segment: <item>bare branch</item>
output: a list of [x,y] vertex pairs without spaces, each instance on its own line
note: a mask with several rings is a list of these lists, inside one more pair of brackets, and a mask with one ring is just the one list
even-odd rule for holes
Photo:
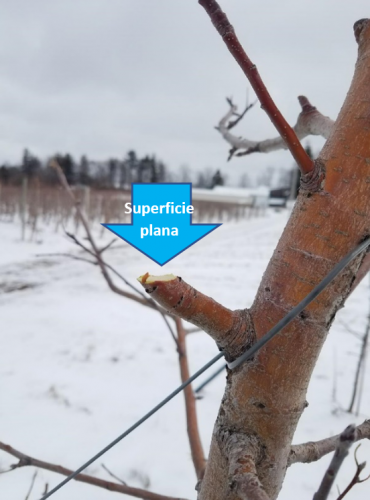
[[353,478],[349,484],[345,489],[342,494],[341,493],[337,499],[338,500],[342,500],[346,495],[356,484],[360,484],[370,479],[370,474],[366,477],[363,479],[360,478],[360,475],[363,470],[366,466],[366,462],[359,463],[357,457],[357,452],[361,444],[359,444],[356,448],[354,455],[356,466],[356,470],[355,474]]
[[107,250],[110,248],[116,243],[117,239],[118,238],[111,239],[113,240],[109,242],[109,243],[99,250],[99,254],[101,255]]
[[[75,235],[72,234],[65,231],[68,237],[84,250],[95,258],[110,289],[115,293],[130,299],[143,305],[157,310],[162,316],[178,349],[177,339],[166,317],[166,313],[153,301],[149,299],[139,291],[111,266],[104,261],[101,254],[105,250],[112,244],[114,243],[115,239],[107,246],[99,250],[92,235],[89,224],[84,213],[81,209],[79,201],[75,197],[73,192],[62,169],[56,160],[52,160],[50,166],[56,170],[60,182],[67,192],[75,208],[77,215],[81,221],[86,233],[89,242],[93,250],[91,250],[80,242]],[[121,279],[125,284],[131,288],[142,297],[142,299],[116,286],[109,274],[108,269]]]
[[83,226],[87,236],[87,238],[92,248],[92,251],[78,241],[74,235],[67,233],[68,236],[72,239],[82,248],[91,255],[95,257],[106,281],[110,289],[114,292],[120,295],[140,303],[140,304],[145,305],[145,300],[139,298],[135,295],[125,291],[116,286],[112,280],[108,272],[107,267],[101,256],[100,251],[92,235],[89,224],[82,209],[81,208],[80,203],[76,198],[68,182],[62,169],[55,159],[50,162],[50,166],[56,171],[59,180],[66,191],[74,206],[76,211],[76,214],[80,220]]
[[356,430],[355,426],[350,425],[340,435],[335,452],[318,490],[314,495],[313,500],[325,500],[327,499],[335,479],[344,460],[347,456],[350,448],[354,442]]
[[233,359],[245,351],[246,347],[252,345],[255,340],[255,335],[252,321],[248,310],[242,310],[231,311],[211,298],[199,292],[189,285],[182,278],[172,275],[152,276],[147,273],[138,279],[148,294],[171,314],[190,322],[203,330],[213,338],[224,353],[227,360]]
[[[200,481],[203,477],[206,465],[206,461],[199,433],[198,422],[196,408],[196,402],[193,390],[191,385],[188,385],[184,390],[184,395],[186,411],[187,429],[192,458],[197,477]],[[179,347],[179,360],[181,377],[181,381],[184,382],[190,378],[190,373],[189,369],[186,345],[186,334],[181,319],[176,318],[177,336]]]
[[[326,455],[334,451],[336,448],[340,439],[340,434],[315,442],[309,442],[298,445],[292,445],[287,466],[297,463],[309,463],[317,461]],[[355,428],[355,442],[364,439],[370,439],[370,420],[366,420],[360,425]]]
[[275,104],[262,80],[256,67],[248,57],[240,43],[226,15],[221,9],[216,0],[199,0],[199,4],[205,9],[215,27],[221,36],[228,49],[235,59],[248,79],[261,103],[261,107],[264,109],[298,164],[303,174],[308,174],[314,171],[314,163],[308,155],[299,141],[295,131],[289,125]]
[[338,323],[342,325],[345,330],[359,340],[363,339],[362,338],[362,335],[358,332],[349,327],[348,324],[341,319],[337,319]]
[[[120,273],[116,269],[101,258],[100,258],[106,268],[108,269],[139,295],[143,298],[144,302],[139,302],[143,305],[151,308],[158,311],[161,315],[166,325],[169,330],[171,335],[175,342],[179,352],[179,347],[177,339],[173,330],[168,320],[167,316],[173,317],[169,314],[153,300],[149,298],[143,293],[135,287]],[[79,246],[92,255],[94,256],[96,255],[87,248],[73,235],[69,235],[73,240]]]
[[366,356],[368,348],[370,332],[370,311],[367,318],[367,323],[365,333],[362,338],[360,354],[358,359],[355,377],[352,394],[351,400],[347,411],[352,414],[357,396],[358,402],[357,406],[358,410],[357,413],[359,412],[359,408],[361,403],[362,389],[361,391],[362,385],[360,379],[361,373],[364,374],[365,370]]
[[[129,287],[145,300],[144,302],[140,301],[141,304],[147,306],[157,309],[156,304],[150,300],[127,280],[127,279],[114,268],[109,264],[102,259],[101,255],[101,251],[98,252],[99,256],[92,250],[87,247],[73,234],[65,231],[66,234],[74,243],[96,259],[96,264],[98,265],[103,264],[105,268],[110,270],[118,277]],[[112,291],[120,295],[123,295],[128,298],[133,298],[126,295],[128,293],[117,287],[113,289],[110,287]]]
[[102,468],[112,477],[122,484],[127,486],[127,483],[121,479],[108,469],[109,468],[104,465],[106,464],[102,464]]
[[31,494],[33,489],[38,472],[37,469],[33,474],[31,482],[30,487],[27,494],[25,498],[25,500],[29,500]]
[[[260,141],[253,141],[230,133],[229,121],[231,116],[235,115],[238,107],[231,102],[230,110],[220,121],[216,129],[220,132],[222,136],[232,147],[228,160],[234,155],[239,156],[249,155],[256,152],[267,153],[282,149],[289,149],[286,143],[281,137],[277,137]],[[331,133],[334,123],[331,119],[321,114],[315,107],[311,105],[307,98],[299,95],[298,99],[301,105],[302,110],[298,117],[297,121],[293,128],[299,140],[301,140],[310,135],[318,135],[327,139]]]
[[[77,481],[89,484],[108,490],[128,495],[145,500],[181,500],[181,499],[158,494],[138,488],[134,488],[123,484],[119,484],[101,479],[85,474],[80,474],[74,479]],[[11,470],[26,466],[32,466],[60,474],[68,477],[73,471],[58,465],[36,459],[21,452],[8,445],[0,442],[0,449],[9,454],[19,459],[19,463],[13,466]]]
[[[242,113],[240,114],[236,112],[236,105],[235,107],[231,99],[226,99],[230,106],[230,107],[235,109],[234,115],[238,117],[234,120],[230,120],[228,124],[227,125],[227,129],[230,130],[236,126],[244,117],[248,111],[254,107],[257,102],[258,101],[254,101],[254,102],[250,104],[247,102],[246,106]],[[215,128],[218,129],[218,127]]]
[[[80,242],[75,235],[70,233],[66,232],[67,236],[77,245],[81,247],[83,250],[91,255],[95,258],[110,289],[115,293],[135,301],[141,304],[141,305],[148,306],[148,302],[144,296],[143,300],[132,294],[122,289],[115,285],[110,276],[107,270],[110,268],[112,272],[120,277],[125,283],[127,285],[140,295],[141,295],[127,280],[108,264],[104,261],[101,255],[99,250],[97,250],[94,242],[93,250],[91,250]],[[91,243],[90,237],[89,239],[90,243]],[[156,308],[152,305],[151,307]]]
[[98,265],[97,261],[93,261],[86,258],[80,257],[76,255],[65,253],[46,253],[44,254],[36,254],[36,257],[66,257],[71,259],[88,263],[93,265],[96,266]]
[[[119,273],[111,266],[105,262],[101,256],[102,252],[111,246],[115,240],[111,241],[109,245],[101,249],[98,248],[92,235],[89,224],[82,209],[81,211],[80,202],[75,197],[62,169],[56,160],[52,160],[50,166],[56,170],[60,182],[67,192],[75,208],[76,212],[84,227],[89,243],[91,244],[92,250],[91,250],[80,242],[74,235],[65,231],[68,237],[72,240],[85,251],[96,258],[97,262],[108,285],[113,292],[140,303],[140,304],[158,309],[155,304],[144,296]],[[143,297],[143,300],[121,289],[114,284],[107,270],[108,268],[121,279],[137,293]]]
[[[80,242],[78,238],[74,235],[66,231],[66,235],[78,246],[91,255],[96,259],[96,265],[99,265],[99,260],[108,269],[120,279],[129,287],[141,297],[144,299],[144,302],[140,301],[142,305],[153,308],[159,310],[157,304],[152,300],[147,297],[139,290],[135,287],[120,273],[112,266],[105,261],[104,261],[102,257],[98,259],[94,251],[91,250]],[[123,294],[120,292],[127,293],[117,287],[117,288],[111,290],[118,294],[121,295]],[[165,314],[165,311],[160,311],[164,314]]]

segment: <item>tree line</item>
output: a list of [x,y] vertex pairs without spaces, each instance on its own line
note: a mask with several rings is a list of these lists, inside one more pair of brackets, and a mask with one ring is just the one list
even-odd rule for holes
[[[128,189],[132,183],[189,182],[193,182],[197,187],[210,189],[217,185],[223,185],[226,181],[220,170],[208,168],[194,175],[188,167],[181,167],[179,173],[175,174],[167,167],[163,161],[159,160],[153,155],[146,155],[140,158],[134,150],[130,150],[123,159],[112,158],[102,161],[91,160],[85,155],[81,156],[80,160],[76,161],[71,154],[56,154],[54,157],[58,162],[71,186],[78,184],[93,187],[99,189]],[[58,179],[53,169],[48,168],[49,160],[45,161],[25,149],[19,164],[4,164],[0,166],[0,182],[4,185],[21,185],[22,179],[35,180],[47,185],[58,185]]]

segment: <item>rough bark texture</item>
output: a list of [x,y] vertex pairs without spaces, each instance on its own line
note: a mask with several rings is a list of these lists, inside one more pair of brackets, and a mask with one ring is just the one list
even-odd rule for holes
[[245,310],[232,311],[218,303],[213,299],[203,294],[185,282],[182,278],[171,275],[163,276],[151,276],[147,273],[138,279],[148,293],[168,312],[192,323],[209,334],[216,342],[220,349],[225,351],[226,360],[230,360],[239,356],[255,341],[255,333],[249,312]]
[[[359,47],[359,55],[352,84],[333,131],[320,156],[320,160],[327,174],[322,191],[313,193],[304,191],[300,194],[290,219],[265,273],[253,305],[250,311],[258,338],[268,331],[281,317],[307,294],[343,256],[370,233],[370,109],[370,22],[364,19],[354,25]],[[293,434],[306,403],[305,398],[312,371],[336,312],[346,299],[363,256],[360,256],[293,322],[275,339],[262,350],[256,359],[229,373],[226,390],[216,424],[208,464],[200,493],[200,500],[228,500],[239,498],[230,487],[227,478],[229,458],[220,444],[219,433],[227,430],[247,436],[258,436],[262,456],[256,464],[257,474],[269,497],[275,500],[280,490],[285,474]]]
[[[253,305],[249,311],[231,311],[172,275],[158,278],[146,275],[140,280],[148,293],[168,311],[199,326],[213,337],[225,353],[227,360],[234,358],[255,338],[259,339],[318,284],[339,260],[370,235],[370,87],[370,20],[361,20],[355,24],[355,33],[359,46],[359,53],[353,80],[345,102],[328,140],[316,163],[315,178],[303,176],[300,193],[291,216],[263,277]],[[228,373],[226,389],[215,426],[208,463],[199,493],[199,500],[228,500],[265,498],[276,499],[281,488],[290,456],[292,438],[301,415],[307,403],[305,397],[312,372],[336,312],[344,304],[364,257],[362,253],[294,320],[275,338],[262,349],[255,358]]]
[[220,429],[218,433],[219,444],[228,458],[229,487],[240,499],[245,500],[270,500],[269,499],[258,478],[255,463],[261,459],[261,450],[258,438],[241,434]]

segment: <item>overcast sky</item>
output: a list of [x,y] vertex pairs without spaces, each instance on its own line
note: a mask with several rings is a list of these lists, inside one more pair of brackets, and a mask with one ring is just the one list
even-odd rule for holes
[[[92,160],[124,156],[128,149],[136,149],[139,155],[155,154],[174,170],[185,164],[197,170],[206,167],[219,168],[236,179],[242,172],[253,173],[266,165],[289,166],[293,163],[288,153],[256,154],[226,163],[228,147],[214,127],[227,109],[224,96],[231,95],[243,107],[248,83],[202,9],[195,0],[0,0],[0,162],[19,160],[24,146],[43,158],[55,152],[70,152],[76,157],[86,153]],[[336,117],[350,84],[357,51],[352,29],[354,21],[370,15],[368,0],[341,1],[337,0],[221,0],[221,5],[227,13],[250,58],[257,66],[274,99],[289,122],[294,125],[299,109],[296,95],[304,94],[325,114]],[[268,117],[256,106],[235,131],[252,139],[261,139],[276,135]],[[310,142],[318,149],[324,141],[317,139]],[[250,101],[255,97],[249,92]]]

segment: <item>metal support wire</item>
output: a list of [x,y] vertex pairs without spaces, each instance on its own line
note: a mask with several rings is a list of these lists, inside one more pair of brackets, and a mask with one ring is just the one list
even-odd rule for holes
[[[355,250],[346,255],[310,293],[281,320],[266,334],[249,349],[234,361],[228,364],[229,369],[234,369],[252,357],[267,343],[285,327],[326,288],[337,275],[356,257],[370,245],[370,238],[368,238],[357,246]],[[48,498],[70,481],[136,429],[183,390],[216,362],[223,357],[223,353],[221,352],[212,359],[176,389],[162,401],[123,433],[61,482],[39,500],[45,500]]]
[[136,429],[170,401],[178,394],[181,392],[197,378],[221,358],[223,357],[223,353],[221,352],[183,383],[163,400],[128,429],[114,440],[75,471],[67,477],[54,488],[41,498],[40,500],[45,500],[55,493],[84,470],[117,444]]
[[227,366],[227,364],[224,364],[217,370],[201,384],[193,391],[197,394],[202,391],[202,389],[206,386],[219,375],[223,372],[224,372]]
[[[258,342],[250,349],[231,363],[228,364],[221,367],[217,370],[193,391],[198,394],[206,386],[211,382],[219,375],[223,372],[225,367],[227,366],[231,369],[235,368],[248,359],[272,338],[283,328],[289,324],[309,303],[321,293],[324,289],[338,274],[345,266],[363,251],[366,247],[370,245],[370,239],[367,239],[352,252],[342,259],[322,281],[294,308],[279,322]],[[257,350],[252,352],[253,348]]]
[[283,318],[266,334],[248,350],[235,360],[228,364],[229,369],[234,369],[249,359],[263,346],[268,342],[286,326],[316,298],[334,279],[349,263],[370,245],[370,238],[368,238],[357,246],[356,249],[348,254],[338,263],[334,267],[322,281],[296,306]]

